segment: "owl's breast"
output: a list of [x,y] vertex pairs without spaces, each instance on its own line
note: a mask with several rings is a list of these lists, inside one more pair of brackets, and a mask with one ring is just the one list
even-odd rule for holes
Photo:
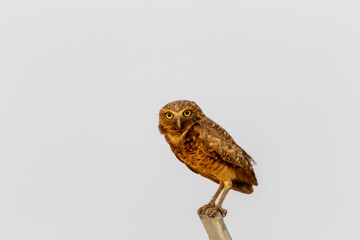
[[[213,181],[218,182],[225,179],[233,178],[233,170],[224,162],[218,156],[213,153],[208,152],[201,143],[197,140],[197,136],[191,135],[185,138],[179,146],[172,146],[171,148],[174,153],[178,159],[186,165],[193,171]],[[231,176],[227,175],[231,174]]]
[[188,134],[184,136],[183,136],[181,140],[182,141],[178,141],[178,144],[171,144],[175,142],[172,141],[171,143],[169,142],[170,145],[172,150],[178,159],[188,165],[189,164],[196,164],[197,150],[198,152],[199,147],[197,143],[197,136]]

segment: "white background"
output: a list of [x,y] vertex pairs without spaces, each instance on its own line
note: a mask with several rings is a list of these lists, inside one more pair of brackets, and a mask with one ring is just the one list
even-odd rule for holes
[[171,239],[208,239],[196,212],[197,208],[208,202],[217,188],[215,184],[193,173],[177,160],[158,131],[158,110],[168,102],[179,99],[195,100],[207,115],[228,130],[234,138],[258,163],[255,169],[260,184],[251,196],[231,191],[223,205],[229,212],[225,219],[233,239],[293,239],[335,239],[360,239],[359,227],[360,115],[360,1],[344,1],[186,0],[177,1],[165,0],[82,0],[44,1],[0,0],[0,239],[15,240]]

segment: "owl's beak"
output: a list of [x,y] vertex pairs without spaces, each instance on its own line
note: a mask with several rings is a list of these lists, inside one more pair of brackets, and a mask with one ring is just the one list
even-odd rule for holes
[[177,126],[180,130],[181,129],[182,123],[180,118],[178,118],[177,121]]

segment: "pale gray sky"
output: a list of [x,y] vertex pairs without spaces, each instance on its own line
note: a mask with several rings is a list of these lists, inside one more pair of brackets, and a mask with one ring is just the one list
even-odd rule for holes
[[228,130],[235,140],[259,162],[255,169],[260,184],[251,196],[231,191],[223,205],[229,212],[225,220],[234,239],[261,240],[360,239],[359,229],[360,113],[360,1],[274,1],[184,0],[180,1],[158,0],[100,0],[89,1],[1,0],[0,8],[0,240],[43,240],[158,239],[163,240],[206,239],[206,234],[196,214],[197,208],[209,201],[217,188],[216,184],[193,173],[177,160],[157,129],[159,109],[169,101],[187,99],[196,101],[207,115]]

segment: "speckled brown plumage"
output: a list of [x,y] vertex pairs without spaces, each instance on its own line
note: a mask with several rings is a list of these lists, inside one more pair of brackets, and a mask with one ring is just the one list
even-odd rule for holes
[[[258,185],[252,164],[256,162],[242,149],[224,129],[206,116],[195,102],[183,100],[170,102],[161,109],[159,115],[159,127],[160,133],[164,135],[172,150],[176,157],[194,172],[199,174],[219,184],[219,189],[209,203],[198,210],[199,214],[204,213],[211,217],[215,216],[217,209],[225,216],[227,211],[222,208],[222,203],[227,193],[230,189],[249,194],[253,192],[253,185]],[[221,191],[223,192],[217,205],[214,204]]]

